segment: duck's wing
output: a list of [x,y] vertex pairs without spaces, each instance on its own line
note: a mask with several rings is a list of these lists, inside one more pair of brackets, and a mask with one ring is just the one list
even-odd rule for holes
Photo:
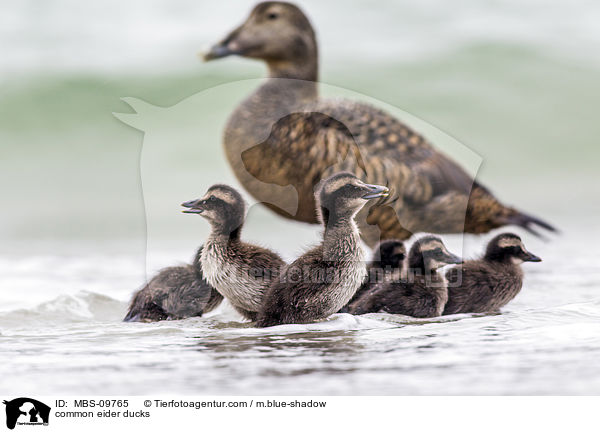
[[323,178],[325,173],[341,161],[351,159],[355,167],[353,171],[358,172],[364,169],[364,164],[358,147],[348,127],[341,121],[325,113],[317,111],[298,111],[283,116],[274,123],[266,140],[242,152],[242,160],[247,171],[259,180],[283,186],[310,183],[315,184]]
[[424,137],[402,122],[381,109],[365,103],[333,99],[335,100],[322,100],[310,108],[335,119],[348,129],[351,137],[356,143],[367,167],[376,170],[379,164],[372,159],[384,159],[393,163],[393,167],[382,166],[391,176],[394,171],[404,172],[405,179],[402,183],[423,184],[422,188],[429,190],[428,194],[418,188],[404,188],[403,196],[417,200],[427,199],[451,190],[466,194],[470,193],[474,180],[465,170],[442,153],[436,150]]
[[[536,227],[556,233],[556,228],[541,219],[500,203],[490,190],[478,182],[454,161],[436,149],[422,136],[394,117],[382,110],[368,104],[343,100],[324,100],[316,103],[312,109],[336,119],[346,126],[359,148],[365,166],[368,172],[383,172],[382,179],[388,179],[390,186],[398,188],[397,194],[406,201],[395,206],[397,210],[401,204],[416,204],[420,214],[414,219],[424,220],[438,214],[449,218],[446,226],[439,226],[435,217],[427,221],[421,228],[431,227],[430,231],[443,232],[458,232],[457,228],[461,225],[466,232],[483,233],[495,228],[506,225],[516,225],[539,237]],[[455,217],[458,211],[463,217]]]
[[460,166],[435,148],[423,137],[391,115],[371,105],[344,100],[319,100],[280,118],[272,125],[271,132],[265,141],[243,152],[242,159],[247,171],[260,181],[286,186],[291,184],[297,188],[300,199],[298,214],[294,218],[310,222],[314,220],[314,187],[323,178],[340,171],[350,171],[365,181],[390,187],[394,201],[370,214],[367,223],[372,226],[375,221],[385,238],[407,238],[416,231],[445,232],[486,232],[501,225],[516,224],[529,230],[533,224],[548,229],[553,228],[544,222],[503,205],[484,187],[478,183]]
[[349,310],[350,314],[359,315],[369,313],[377,313],[384,309],[390,300],[390,286],[394,284],[380,283],[372,285],[371,289],[365,292],[354,302],[350,305]]
[[[258,316],[257,325],[263,327],[287,323],[311,322],[318,318],[322,317],[325,310],[332,306],[332,302],[339,302],[339,294],[331,293],[332,284],[336,284],[341,272],[347,270],[341,267],[340,263],[327,258],[322,244],[305,253],[285,267],[278,280],[272,284],[263,299],[262,309]],[[333,312],[337,312],[344,304],[339,304]]]
[[448,300],[443,313],[445,315],[460,313],[487,312],[485,305],[487,305],[494,296],[493,287],[503,283],[504,274],[491,271],[486,266],[482,265],[477,261],[469,261],[462,265],[452,267],[446,271],[445,275],[448,283]]
[[193,266],[192,265],[177,267],[171,267],[169,272],[164,273],[164,277],[160,282],[162,286],[166,287],[165,294],[161,299],[160,304],[161,308],[172,318],[184,318],[196,316],[201,316],[211,296],[212,287],[203,279],[199,279]]
[[[343,100],[322,100],[280,118],[273,124],[268,138],[263,142],[245,151],[241,157],[248,172],[261,181],[282,185],[293,184],[309,184],[313,185],[332,171],[347,170],[369,181],[387,184],[405,199],[417,202],[424,202],[451,189],[468,195],[474,180],[459,166],[434,148],[420,135],[394,117],[371,105]],[[286,146],[285,152],[278,151],[282,146]],[[264,161],[271,161],[267,166]]]
[[[366,182],[389,186],[392,195],[386,206],[368,207],[359,218],[363,239],[370,244],[377,242],[382,234],[384,238],[408,238],[416,231],[459,232],[463,230],[469,191],[472,180],[460,167],[438,152],[419,135],[393,117],[371,106],[344,101],[340,102],[324,100],[304,107],[299,111],[282,116],[272,126],[269,135],[263,142],[242,152],[242,160],[248,173],[261,182],[282,186],[293,185],[298,193],[298,210],[294,218],[308,222],[315,221],[314,189],[320,180],[340,171],[350,171]],[[436,208],[427,209],[430,204]]]

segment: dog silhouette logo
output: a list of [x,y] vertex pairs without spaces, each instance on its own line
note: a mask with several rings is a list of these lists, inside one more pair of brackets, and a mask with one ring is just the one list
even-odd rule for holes
[[16,425],[48,425],[50,412],[51,408],[45,404],[34,399],[23,397],[3,402],[6,406],[6,424],[9,429],[14,429]]

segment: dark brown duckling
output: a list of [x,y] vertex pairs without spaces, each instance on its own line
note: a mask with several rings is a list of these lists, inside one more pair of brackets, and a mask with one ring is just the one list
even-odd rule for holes
[[463,264],[450,269],[446,273],[448,284],[449,299],[444,310],[444,315],[460,313],[483,313],[496,311],[515,298],[522,288],[523,274],[520,264],[524,262],[540,262],[541,259],[526,250],[520,237],[511,233],[504,233],[495,237],[488,243],[485,254],[480,260],[468,260]]
[[215,309],[221,302],[223,298],[204,278],[199,260],[203,247],[198,249],[192,265],[176,266],[163,269],[155,276],[140,290],[134,296],[124,321],[141,321],[146,322],[179,319],[200,316]]
[[434,317],[441,315],[448,298],[448,293],[445,278],[436,272],[443,265],[461,263],[462,259],[448,251],[440,238],[433,236],[426,236],[416,241],[411,248],[408,259],[408,269],[405,278],[399,278],[385,281],[375,288],[367,292],[350,307],[350,313],[357,314],[380,312],[405,315],[420,318]]
[[376,287],[385,280],[395,274],[398,279],[404,272],[404,266],[406,255],[406,248],[403,242],[399,240],[391,239],[393,240],[382,240],[374,249],[374,253],[371,261],[367,266],[367,277],[350,301],[339,312],[344,313],[348,313],[352,304],[368,291]]
[[211,234],[205,243],[200,259],[205,278],[213,287],[231,303],[234,308],[246,318],[254,320],[263,300],[264,293],[273,280],[277,279],[280,271],[285,264],[278,254],[264,248],[241,241],[240,236],[245,217],[246,204],[239,192],[227,185],[215,185],[210,187],[204,197],[181,204],[186,208],[185,213],[198,214],[208,220],[212,228]]
[[[319,98],[317,86],[318,74],[318,49],[313,26],[299,7],[287,2],[264,2],[257,5],[243,24],[233,31],[205,55],[206,61],[234,55],[261,60],[268,65],[269,78],[231,114],[224,133],[224,146],[229,162],[240,182],[256,199],[284,217],[317,224],[313,192],[316,184],[332,171],[351,171],[364,182],[389,185],[396,199],[388,205],[364,210],[357,219],[364,240],[371,246],[381,239],[408,239],[415,232],[456,233],[483,233],[505,225],[517,225],[533,232],[535,225],[554,232],[553,227],[543,221],[499,202],[489,190],[477,182],[460,166],[432,146],[426,139],[391,115],[368,104],[344,100],[328,100]],[[285,186],[291,185],[298,191],[298,200]],[[347,159],[339,166],[339,157]]]
[[265,297],[263,306],[258,316],[257,327],[264,327],[282,324],[306,323],[324,318],[336,312],[350,300],[360,286],[366,276],[366,266],[358,228],[354,220],[355,216],[368,200],[386,196],[388,191],[387,187],[365,184],[351,173],[339,173],[324,180],[315,195],[324,229],[322,243],[297,259],[284,270],[280,279],[271,286]]

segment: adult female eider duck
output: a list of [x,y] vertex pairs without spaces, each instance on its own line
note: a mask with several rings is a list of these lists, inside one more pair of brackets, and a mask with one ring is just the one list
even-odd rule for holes
[[448,299],[448,292],[445,278],[437,273],[438,269],[448,264],[455,264],[463,262],[461,258],[449,252],[441,240],[435,236],[427,236],[416,241],[410,249],[406,277],[396,278],[392,280],[386,280],[377,287],[367,292],[350,307],[350,313],[357,314],[384,312],[395,314],[400,314],[418,318],[427,318],[441,315]]
[[145,322],[178,319],[200,316],[215,309],[221,302],[223,298],[204,278],[199,260],[203,247],[198,249],[192,265],[176,266],[163,269],[155,276],[140,290],[134,296],[124,321],[141,321]]
[[406,248],[403,242],[395,239],[381,241],[374,249],[372,260],[367,266],[367,275],[361,286],[346,306],[339,311],[345,313],[349,312],[350,306],[364,294],[381,283],[388,278],[394,277],[399,278],[403,275],[406,255]]
[[[478,183],[457,164],[434,148],[427,140],[394,117],[368,104],[343,100],[320,99],[318,95],[318,50],[314,31],[308,19],[296,5],[284,2],[262,2],[254,8],[245,22],[204,55],[205,61],[236,55],[264,61],[269,69],[268,79],[231,114],[224,132],[224,146],[228,160],[240,182],[256,199],[283,216],[304,222],[317,223],[313,193],[315,184],[333,172],[351,171],[365,182],[388,185],[393,193],[389,205],[365,209],[357,218],[364,240],[370,245],[387,238],[407,239],[417,232],[452,233],[483,233],[505,225],[517,225],[533,232],[535,225],[554,232],[553,227],[543,221],[500,203],[489,190]],[[290,194],[290,185],[298,192]]]
[[208,220],[212,229],[201,253],[200,260],[205,278],[215,289],[229,301],[236,310],[246,318],[254,321],[262,303],[264,294],[269,285],[278,278],[280,272],[285,264],[278,254],[264,248],[243,242],[240,237],[245,217],[246,204],[239,192],[227,185],[212,185],[202,198],[183,203],[185,213],[198,214]]
[[315,194],[324,231],[322,243],[297,259],[284,270],[279,280],[272,285],[265,296],[263,306],[258,316],[257,327],[264,327],[282,324],[306,323],[324,318],[340,310],[352,297],[360,286],[366,276],[366,265],[360,239],[360,234],[354,219],[359,210],[370,200],[387,196],[389,189],[383,186],[365,184],[351,173],[338,173],[325,180]]
[[526,250],[520,237],[511,233],[504,233],[495,237],[488,243],[485,254],[480,260],[468,260],[463,264],[450,269],[446,273],[448,284],[449,298],[444,310],[444,315],[460,313],[478,313],[493,312],[498,310],[516,297],[522,288],[523,280],[523,274],[520,264],[524,262],[541,262],[540,258]]

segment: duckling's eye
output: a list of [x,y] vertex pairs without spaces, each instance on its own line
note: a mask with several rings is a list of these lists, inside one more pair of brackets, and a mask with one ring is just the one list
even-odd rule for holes
[[208,200],[208,201],[213,202],[217,201],[216,200],[215,196],[210,196]]
[[273,12],[272,12],[268,14],[267,17],[270,20],[274,20],[278,18],[278,14]]

